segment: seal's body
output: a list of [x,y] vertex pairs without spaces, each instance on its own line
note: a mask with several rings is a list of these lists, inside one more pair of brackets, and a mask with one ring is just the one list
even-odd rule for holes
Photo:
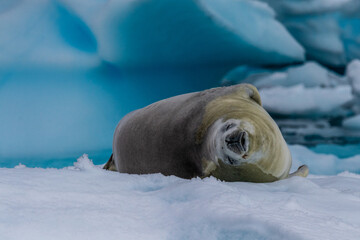
[[[216,88],[198,92],[181,95],[160,101],[126,115],[119,123],[114,134],[113,149],[113,154],[109,161],[104,168],[121,172],[138,174],[159,173],[186,178],[214,176],[219,179],[227,181],[238,181],[269,182],[288,177],[291,164],[291,156],[285,141],[275,122],[261,106],[260,95],[254,86],[247,84],[242,84],[228,87]],[[307,167],[304,167],[294,175],[307,175]]]

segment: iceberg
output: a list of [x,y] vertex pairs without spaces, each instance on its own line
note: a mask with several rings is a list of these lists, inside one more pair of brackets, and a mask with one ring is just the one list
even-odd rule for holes
[[302,61],[304,57],[304,50],[282,25],[276,20],[273,10],[265,4],[258,1],[242,0],[224,2],[220,0],[190,0],[174,1],[164,0],[130,1],[115,0],[108,2],[97,16],[95,23],[91,24],[98,42],[99,54],[104,60],[118,66],[132,67],[136,66],[147,67],[172,66],[190,66],[199,65],[212,66],[216,64],[241,64],[245,63],[254,64],[284,64]]
[[0,4],[0,68],[19,67],[29,68],[40,67],[60,67],[64,69],[82,67],[94,67],[105,61],[121,67],[149,67],[209,65],[219,64],[224,65],[235,65],[243,63],[258,64],[285,64],[302,61],[304,57],[304,50],[275,17],[273,10],[262,2],[246,0],[230,1],[226,4],[219,0],[185,0],[181,1],[155,0],[140,1],[112,0],[71,1],[67,0],[26,0]]
[[353,59],[360,57],[360,41],[358,37],[360,32],[358,27],[360,23],[359,15],[360,5],[359,1],[355,0],[333,0],[329,1],[325,0],[281,0],[277,1],[267,0],[261,0],[267,3],[276,11],[278,20],[282,22],[296,40],[305,48],[308,59],[312,59],[331,66],[344,66]]
[[165,98],[188,92],[198,91],[216,86],[220,77],[224,74],[224,69],[192,69],[192,71],[149,71],[138,73],[117,70],[108,66],[103,66],[87,70],[82,69],[69,71],[56,70],[46,71],[24,70],[5,75],[0,84],[0,167],[12,167],[17,165],[21,159],[31,166],[64,166],[57,161],[66,163],[70,159],[87,151],[90,157],[102,157],[102,161],[106,161],[111,153],[113,134],[118,121],[129,112]]
[[11,74],[12,71],[20,71],[26,69],[43,69],[47,71],[51,69],[61,69],[65,71],[73,69],[88,69],[99,65],[100,60],[97,54],[97,43],[95,37],[85,22],[73,14],[55,1],[43,0],[35,0],[33,1],[26,0],[22,1],[10,1],[13,3],[0,3],[0,77],[5,74]]
[[237,67],[225,75],[222,80],[222,84],[250,83],[259,88],[264,108],[273,114],[309,117],[314,118],[328,116],[326,117],[346,116],[358,112],[359,105],[359,101],[357,97],[357,91],[359,64],[359,60],[355,60],[348,65],[346,75],[342,76],[325,68],[317,62],[310,61],[300,65],[291,66],[281,69],[260,68],[258,67],[245,65]]
[[281,86],[288,87],[303,84],[306,88],[317,87],[333,87],[339,85],[348,83],[345,78],[327,69],[316,62],[310,61],[303,64],[289,67],[281,70],[273,70],[244,65],[245,66],[240,66],[232,70],[223,78],[222,83],[231,84],[243,82],[247,82],[252,84],[259,88],[267,88],[275,86]]

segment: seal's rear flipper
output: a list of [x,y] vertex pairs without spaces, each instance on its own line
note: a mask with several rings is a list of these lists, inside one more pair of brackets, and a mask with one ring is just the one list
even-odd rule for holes
[[109,170],[112,171],[117,171],[116,167],[113,160],[113,154],[112,154],[109,159],[107,163],[104,165],[103,169]]
[[289,175],[288,177],[298,176],[303,177],[307,177],[307,176],[309,173],[309,169],[307,165],[303,165],[299,167],[298,170],[290,174]]

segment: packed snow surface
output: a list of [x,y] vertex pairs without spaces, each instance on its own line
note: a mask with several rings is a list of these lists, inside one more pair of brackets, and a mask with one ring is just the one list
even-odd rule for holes
[[[84,155],[71,167],[60,169],[27,168],[23,164],[13,168],[0,168],[0,238],[9,240],[52,239],[87,239],[201,239],[342,239],[356,239],[360,234],[360,175],[347,172],[331,176],[311,175],[307,178],[295,177],[272,183],[261,184],[240,182],[228,183],[211,178],[186,180],[172,176],[166,177],[160,174],[142,175],[132,175],[106,171],[95,165]],[[292,170],[306,158],[311,157],[310,161],[326,160],[323,154],[301,154],[304,148],[293,145],[292,152],[300,151],[294,157],[295,163]],[[310,166],[310,171],[314,168],[321,169],[321,165]]]

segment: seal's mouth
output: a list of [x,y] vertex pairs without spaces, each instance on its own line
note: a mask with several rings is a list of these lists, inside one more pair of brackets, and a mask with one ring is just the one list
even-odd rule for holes
[[247,152],[248,150],[248,135],[246,131],[237,130],[228,135],[225,139],[226,144],[229,150],[230,150],[237,154],[241,154],[241,155]]

